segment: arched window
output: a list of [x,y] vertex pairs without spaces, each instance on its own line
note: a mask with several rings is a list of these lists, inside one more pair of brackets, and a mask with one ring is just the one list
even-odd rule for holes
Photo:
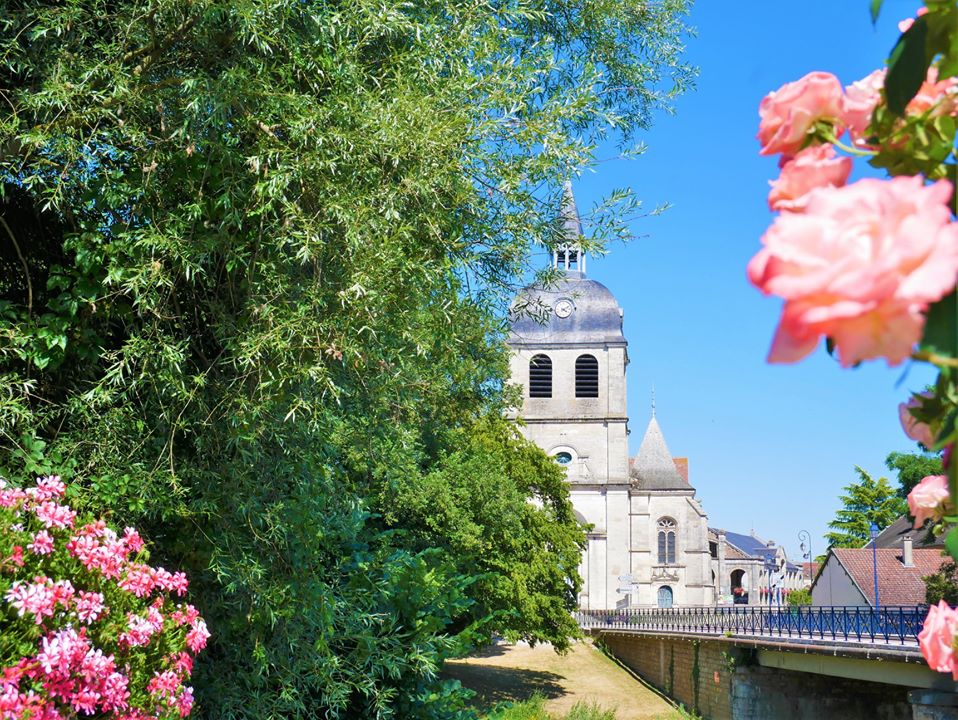
[[676,560],[676,522],[670,518],[662,518],[657,522],[658,532],[658,564],[675,564]]
[[578,357],[575,364],[575,394],[577,398],[597,398],[599,381],[598,363],[595,357],[589,354],[585,354]]
[[539,354],[532,357],[529,366],[529,396],[533,398],[552,398],[552,363],[550,358],[545,355]]

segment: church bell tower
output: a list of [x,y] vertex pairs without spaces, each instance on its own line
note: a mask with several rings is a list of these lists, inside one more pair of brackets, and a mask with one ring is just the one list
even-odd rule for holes
[[627,342],[622,331],[623,313],[612,293],[602,284],[586,277],[586,258],[581,248],[582,226],[569,182],[564,187],[560,218],[562,241],[552,252],[552,264],[560,278],[553,286],[525,288],[517,299],[508,344],[513,351],[511,367],[512,380],[524,387],[523,403],[519,414],[525,422],[523,433],[566,468],[574,506],[580,519],[593,526],[580,571],[585,582],[580,604],[584,608],[608,608],[629,603],[628,595],[618,590],[629,573],[629,497],[628,424],[626,397]]

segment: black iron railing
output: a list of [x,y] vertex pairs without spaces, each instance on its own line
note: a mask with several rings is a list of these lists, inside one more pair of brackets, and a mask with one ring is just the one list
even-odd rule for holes
[[927,612],[927,606],[886,606],[877,608],[866,606],[800,606],[780,607],[739,605],[714,607],[640,608],[582,611],[578,613],[579,625],[585,629],[607,629],[684,634],[700,634],[783,638],[905,645],[917,645],[917,635],[921,631]]

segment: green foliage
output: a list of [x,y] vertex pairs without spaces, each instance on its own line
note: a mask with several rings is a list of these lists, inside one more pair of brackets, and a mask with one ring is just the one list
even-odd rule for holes
[[792,591],[788,594],[787,601],[790,606],[804,606],[812,604],[812,598],[810,588],[801,588]]
[[487,716],[487,720],[615,720],[616,714],[613,709],[603,709],[595,703],[577,702],[565,715],[554,715],[546,712],[544,699],[539,695],[535,695],[529,700],[519,703],[515,703],[501,710],[495,712]]
[[511,640],[548,641],[561,651],[568,647],[569,639],[579,634],[571,612],[576,607],[577,569],[586,537],[574,518],[562,469],[530,442],[523,439],[515,427],[497,415],[481,419],[475,426],[451,434],[445,446],[456,449],[444,454],[427,474],[408,473],[380,487],[383,516],[388,525],[406,528],[422,547],[440,547],[461,564],[461,572],[477,572],[474,613],[477,618],[497,614],[487,630],[503,634]]
[[907,502],[897,495],[886,478],[875,479],[861,468],[856,466],[859,482],[844,486],[845,493],[839,497],[842,506],[836,513],[835,519],[828,524],[833,531],[825,534],[830,547],[860,547],[870,539],[870,528],[873,523],[881,530],[888,526],[907,511]]
[[934,605],[943,600],[951,606],[958,606],[958,564],[953,560],[949,560],[941,565],[939,572],[923,577],[926,587],[925,602],[930,605]]
[[886,457],[885,464],[889,470],[896,472],[899,485],[897,492],[899,497],[906,499],[910,491],[925,477],[931,475],[939,475],[943,473],[942,461],[939,456],[927,453],[908,453],[892,452]]
[[[70,482],[73,503],[145,529],[161,563],[186,569],[214,638],[194,677],[203,716],[219,718],[454,718],[462,712],[461,692],[436,678],[442,659],[495,630],[561,644],[577,582],[571,556],[581,537],[556,474],[543,455],[495,426],[505,404],[502,311],[535,245],[554,242],[560,181],[591,161],[593,147],[611,137],[626,146],[692,79],[681,57],[686,2],[571,4],[542,0],[402,3],[226,0],[69,0],[7,3],[0,23],[0,473],[21,480],[55,466]],[[625,191],[590,217],[597,244],[628,235],[615,209],[636,205]],[[465,477],[457,462],[480,474],[490,486]]]

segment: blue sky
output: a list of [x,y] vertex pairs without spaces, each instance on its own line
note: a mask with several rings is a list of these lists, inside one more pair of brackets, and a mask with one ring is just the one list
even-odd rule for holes
[[[921,389],[934,375],[921,365],[892,368],[875,361],[854,370],[842,370],[822,349],[798,365],[769,366],[765,358],[781,306],[777,299],[764,297],[746,281],[745,269],[772,217],[766,205],[768,181],[777,175],[776,159],[758,156],[757,107],[763,95],[814,70],[831,71],[846,85],[881,66],[898,36],[897,21],[913,15],[918,3],[887,0],[876,29],[870,23],[867,0],[814,1],[780,6],[766,2],[699,0],[690,17],[699,35],[688,42],[688,58],[701,69],[696,90],[677,100],[675,116],[662,115],[644,138],[650,150],[637,160],[603,162],[573,182],[581,214],[613,188],[631,186],[649,208],[666,201],[674,206],[663,215],[634,222],[635,241],[612,247],[607,258],[589,258],[588,275],[610,287],[623,307],[631,362],[628,372],[631,453],[635,454],[648,421],[651,389],[655,387],[658,418],[673,455],[690,457],[690,478],[714,526],[776,540],[797,560],[800,529],[811,532],[816,555],[824,550],[823,535],[837,508],[841,487],[855,480],[855,464],[877,475],[888,475],[883,460],[891,450],[909,451],[915,448],[900,429],[896,407],[910,389]],[[870,172],[859,160],[853,178]]]

